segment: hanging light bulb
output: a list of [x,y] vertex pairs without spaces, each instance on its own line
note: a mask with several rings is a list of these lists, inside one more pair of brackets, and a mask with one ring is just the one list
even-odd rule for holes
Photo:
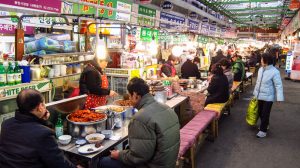
[[152,39],[152,40],[149,46],[150,54],[152,55],[156,55],[158,52],[158,47],[155,40],[155,36],[153,34]]
[[172,49],[172,54],[176,57],[178,57],[182,55],[183,53],[183,48],[180,46],[174,46]]
[[96,51],[95,54],[96,52],[96,57],[99,59],[106,59],[107,55],[107,51],[104,40],[103,39],[99,39],[98,43],[96,47]]

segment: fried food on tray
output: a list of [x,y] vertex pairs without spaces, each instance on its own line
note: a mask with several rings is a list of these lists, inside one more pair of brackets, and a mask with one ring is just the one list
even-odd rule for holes
[[128,100],[119,100],[114,103],[120,106],[133,106],[133,105],[132,101]]
[[106,116],[106,114],[93,112],[89,110],[78,110],[78,111],[71,113],[68,117],[70,121],[77,122],[92,122],[101,120],[105,118]]
[[110,109],[109,110],[114,112],[118,112],[119,113],[124,111],[125,109],[123,107],[119,107],[113,106],[108,108]]

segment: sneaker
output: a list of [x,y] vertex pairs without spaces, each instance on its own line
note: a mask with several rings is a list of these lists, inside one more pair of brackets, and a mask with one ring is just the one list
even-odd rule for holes
[[258,138],[262,138],[266,137],[267,133],[262,131],[259,131],[256,136]]

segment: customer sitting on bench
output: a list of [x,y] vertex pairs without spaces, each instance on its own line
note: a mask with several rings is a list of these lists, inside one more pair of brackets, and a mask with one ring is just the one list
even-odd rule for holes
[[208,91],[208,95],[205,103],[205,107],[207,104],[220,103],[224,103],[228,101],[229,95],[229,91],[228,93],[229,87],[229,85],[227,77],[224,75],[223,70],[220,64],[217,63],[212,66],[212,72],[211,70],[212,75],[209,78],[209,85],[207,91]]
[[120,151],[116,150],[111,151],[111,156],[102,158],[99,165],[100,168],[122,168],[127,167],[134,168],[173,168],[175,167],[179,149],[180,142],[179,121],[175,112],[164,104],[158,103],[149,92],[149,87],[143,79],[137,78],[132,78],[127,87],[130,99],[139,112],[134,115],[129,124],[128,129],[129,149]]

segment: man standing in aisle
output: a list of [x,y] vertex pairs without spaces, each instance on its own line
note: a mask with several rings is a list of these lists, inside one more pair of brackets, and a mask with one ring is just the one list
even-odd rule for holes
[[127,87],[130,96],[130,100],[134,103],[135,107],[139,110],[131,120],[128,127],[129,149],[121,151],[115,150],[111,151],[111,156],[102,158],[100,161],[100,168],[119,168],[123,167],[138,168],[146,167],[151,168],[175,168],[179,148],[180,140],[179,128],[180,129],[178,118],[175,112],[165,105],[155,101],[153,97],[149,92],[149,87],[144,80],[137,78],[132,78]]
[[0,168],[43,168],[47,167],[58,168],[75,168],[76,166],[66,159],[62,151],[58,147],[55,137],[54,131],[50,129],[47,120],[51,114],[47,110],[44,103],[44,99],[41,93],[32,89],[25,89],[19,93],[16,100],[18,108],[13,118],[4,121],[1,128],[0,143]]
[[235,55],[232,58],[233,65],[232,68],[233,75],[234,77],[234,81],[242,82],[244,80],[245,76],[245,66],[241,58],[239,57],[241,56]]

